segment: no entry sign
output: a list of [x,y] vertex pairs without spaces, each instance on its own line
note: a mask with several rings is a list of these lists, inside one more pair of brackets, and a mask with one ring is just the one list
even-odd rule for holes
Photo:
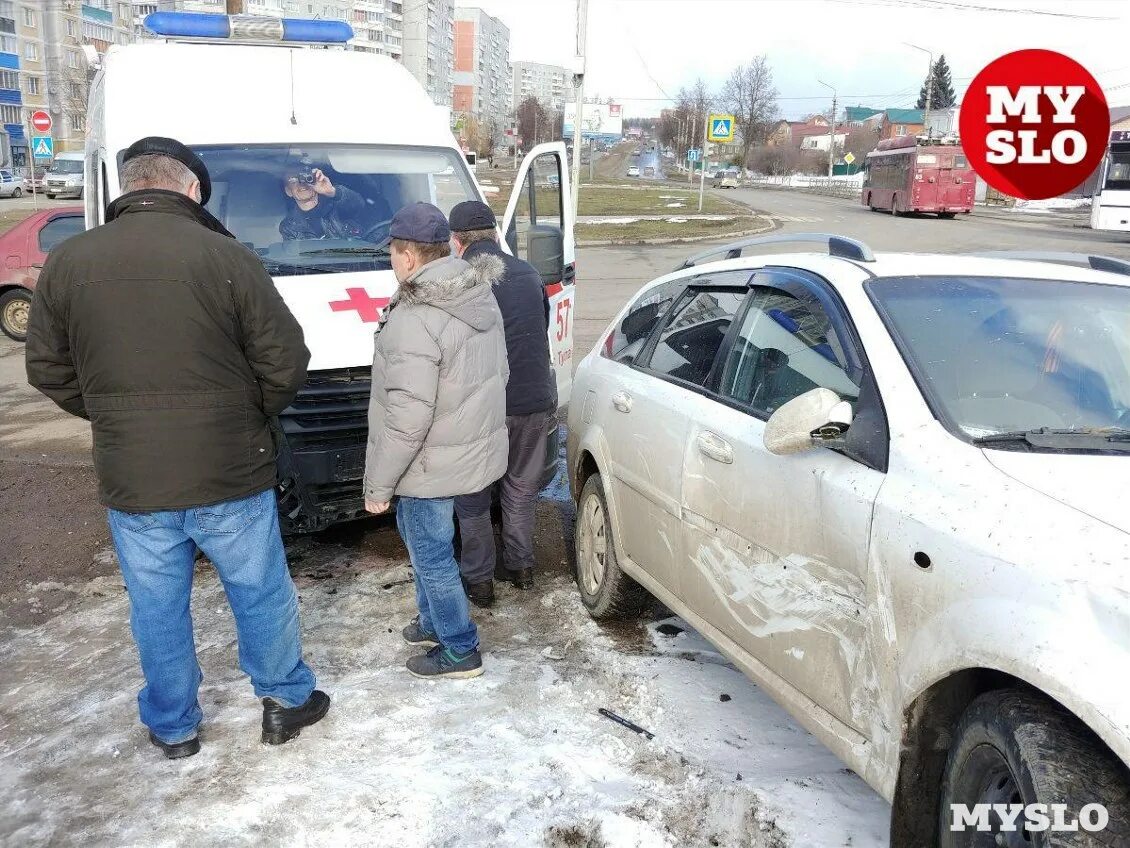
[[38,110],[32,114],[31,121],[33,129],[42,134],[48,133],[51,129],[53,123],[51,117],[46,111]]

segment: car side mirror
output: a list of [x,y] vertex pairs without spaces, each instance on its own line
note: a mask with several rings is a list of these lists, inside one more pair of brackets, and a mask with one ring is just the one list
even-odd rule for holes
[[539,273],[545,285],[562,282],[564,278],[564,235],[560,228],[553,225],[540,224],[531,226],[527,232],[527,260]]
[[764,443],[767,450],[776,455],[785,455],[802,452],[816,446],[836,441],[846,432],[852,421],[851,405],[829,389],[817,387],[787,402],[774,412],[767,422],[764,433]]

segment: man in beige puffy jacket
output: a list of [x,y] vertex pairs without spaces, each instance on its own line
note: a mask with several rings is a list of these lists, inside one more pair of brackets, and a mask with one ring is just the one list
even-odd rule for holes
[[431,649],[408,660],[407,669],[419,677],[475,677],[483,672],[478,638],[453,552],[453,497],[479,491],[500,478],[506,470],[509,445],[505,416],[505,391],[509,375],[502,318],[491,288],[504,272],[501,261],[491,256],[471,264],[450,254],[448,222],[439,208],[420,202],[400,209],[390,224],[392,265],[401,286],[375,339],[365,480],[366,509],[374,513],[383,513],[397,496],[397,523],[413,563],[419,616],[402,631],[406,642]]

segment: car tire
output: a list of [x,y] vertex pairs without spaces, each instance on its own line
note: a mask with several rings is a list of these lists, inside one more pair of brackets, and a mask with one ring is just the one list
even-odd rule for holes
[[[1037,694],[1022,689],[1005,689],[982,694],[969,705],[953,732],[940,795],[939,845],[943,848],[972,848],[983,845],[1032,848],[1092,848],[1130,845],[1130,784],[1126,769],[1091,731],[1058,705]],[[991,812],[992,834],[971,827],[953,832],[951,804],[975,804],[979,803],[1025,804],[1067,804],[1066,821],[1078,820],[1080,809],[1095,802],[1107,807],[1109,822],[1104,830],[1025,832],[1021,813],[1015,831],[997,832],[1001,820]]]
[[46,196],[49,200],[54,200],[56,196],[56,195],[48,193]]
[[10,338],[18,342],[26,341],[27,329],[32,299],[31,292],[18,288],[9,290],[0,296],[0,330]]
[[639,615],[648,599],[646,590],[624,573],[619,565],[601,476],[597,473],[590,476],[585,483],[579,499],[575,529],[576,563],[576,579],[582,601],[592,618],[599,620],[615,620]]
[[941,219],[953,219],[957,213],[952,212],[939,212],[937,216]]
[[18,187],[14,189],[14,190],[11,196],[14,198],[20,198],[22,195],[22,188]]

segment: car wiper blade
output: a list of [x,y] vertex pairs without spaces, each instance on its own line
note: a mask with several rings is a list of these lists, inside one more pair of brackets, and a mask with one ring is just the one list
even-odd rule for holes
[[1043,427],[1024,431],[1010,431],[989,434],[972,438],[974,445],[1011,444],[1026,444],[1035,447],[1078,447],[1080,442],[1130,443],[1130,429],[1118,428],[1100,428],[1080,429]]
[[336,255],[360,255],[383,256],[390,256],[391,252],[389,246],[366,246],[364,247],[345,247],[327,248],[309,251],[304,251],[299,254],[303,256]]

